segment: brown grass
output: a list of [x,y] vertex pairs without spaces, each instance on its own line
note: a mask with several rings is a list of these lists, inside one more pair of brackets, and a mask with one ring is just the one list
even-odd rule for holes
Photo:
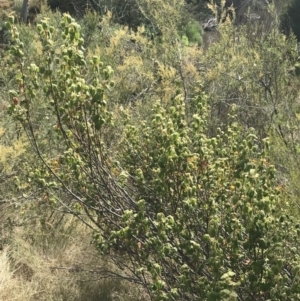
[[56,218],[43,225],[37,221],[33,224],[16,228],[11,236],[10,241],[0,252],[0,300],[10,301],[14,300],[31,301],[98,301],[124,301],[145,300],[145,296],[141,292],[140,288],[116,279],[99,279],[99,275],[89,271],[98,269],[102,267],[109,268],[108,261],[99,255],[90,242],[91,233],[89,229],[70,216],[65,216],[58,225]]
[[0,9],[8,9],[14,6],[14,2],[16,1],[10,0],[0,0]]

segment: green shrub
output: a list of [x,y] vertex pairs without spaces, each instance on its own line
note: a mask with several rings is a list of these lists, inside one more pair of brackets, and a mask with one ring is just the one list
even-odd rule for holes
[[194,21],[190,21],[186,26],[184,30],[184,35],[189,39],[187,40],[191,43],[194,43],[200,46],[202,43],[203,29],[200,23],[196,21],[192,20]]
[[[232,111],[227,117],[227,124],[223,129],[217,128],[214,137],[207,137],[207,114],[209,110],[206,94],[202,92],[192,99],[186,99],[180,84],[174,83],[175,96],[163,101],[153,101],[145,118],[139,118],[139,108],[116,106],[110,92],[114,88],[113,69],[109,66],[104,66],[97,55],[86,61],[82,47],[84,42],[80,34],[80,26],[68,15],[64,15],[61,23],[62,39],[59,52],[55,52],[52,37],[56,30],[44,19],[37,27],[42,43],[43,55],[48,59],[38,64],[31,60],[27,69],[22,68],[22,62],[26,59],[17,29],[11,20],[8,24],[14,44],[11,48],[11,53],[19,72],[17,80],[25,89],[9,91],[13,101],[8,112],[25,128],[42,167],[33,169],[29,175],[32,185],[36,185],[50,203],[61,203],[67,211],[94,229],[93,241],[100,252],[107,255],[123,271],[118,273],[119,277],[141,284],[155,300],[298,300],[300,291],[299,276],[298,227],[293,219],[282,206],[280,195],[276,186],[275,169],[267,157],[268,143],[265,139],[259,143],[254,130],[245,131],[236,123],[235,106],[230,106]],[[54,155],[40,150],[44,138],[39,136],[36,125],[37,119],[32,114],[38,93],[42,93],[46,104],[50,120],[55,124],[56,141],[61,146]]]

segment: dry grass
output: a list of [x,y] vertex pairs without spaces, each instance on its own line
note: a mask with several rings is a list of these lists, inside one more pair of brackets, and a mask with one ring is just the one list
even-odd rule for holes
[[16,228],[10,239],[10,243],[0,251],[0,300],[45,301],[121,301],[146,300],[137,287],[114,279],[99,279],[98,275],[87,271],[102,267],[108,267],[107,261],[102,258],[90,244],[90,231],[73,218],[66,216],[57,224],[57,218],[44,224],[37,222],[33,224]]
[[0,300],[32,300],[33,295],[33,291],[29,284],[25,281],[20,280],[20,278],[15,275],[16,267],[11,264],[10,251],[8,247],[7,247],[1,251],[0,256]]
[[0,0],[0,9],[6,9],[10,8],[14,6],[14,1],[12,0]]

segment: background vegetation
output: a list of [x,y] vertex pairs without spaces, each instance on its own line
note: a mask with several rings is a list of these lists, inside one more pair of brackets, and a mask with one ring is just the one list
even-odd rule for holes
[[[17,22],[22,3],[8,4],[0,22],[0,210],[0,300],[282,300],[299,300],[299,170],[299,59],[296,20],[292,14],[298,10],[296,2],[275,1],[268,5],[263,1],[221,1],[215,4],[203,1],[143,1],[102,1],[49,1],[50,9],[42,2],[31,2],[35,10],[25,25]],[[75,17],[61,14],[69,11]]]

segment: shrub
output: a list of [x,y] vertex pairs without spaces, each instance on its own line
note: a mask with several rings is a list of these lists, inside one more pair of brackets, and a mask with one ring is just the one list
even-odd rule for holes
[[187,40],[191,43],[194,43],[200,46],[202,43],[203,29],[200,23],[196,21],[192,20],[194,21],[190,21],[186,26],[184,30],[184,35],[189,39]]
[[[79,25],[69,16],[65,14],[61,23],[63,40],[60,53],[53,51],[52,37],[54,30],[45,19],[37,26],[46,60],[38,65],[31,61],[27,70],[21,67],[25,57],[17,30],[12,21],[8,23],[14,43],[10,51],[19,69],[18,82],[24,89],[10,91],[13,102],[8,111],[25,128],[42,167],[31,170],[30,178],[44,194],[48,202],[60,202],[66,210],[94,229],[93,241],[99,252],[108,255],[117,267],[121,268],[120,277],[143,285],[155,300],[280,300],[284,299],[295,300],[299,298],[299,281],[298,228],[283,207],[279,213],[280,195],[275,187],[275,169],[267,157],[268,142],[264,140],[259,145],[254,130],[242,131],[236,121],[234,105],[223,130],[218,128],[212,138],[207,137],[207,95],[199,92],[197,97],[187,100],[181,93],[180,85],[174,85],[175,95],[165,102],[157,101],[150,105],[147,118],[140,118],[137,126],[138,110],[116,106],[109,95],[114,86],[113,69],[109,66],[103,66],[98,56],[94,56],[87,62],[84,57]],[[54,155],[40,150],[41,141],[31,115],[38,91],[44,94],[50,118],[55,126],[56,140],[61,146]]]

